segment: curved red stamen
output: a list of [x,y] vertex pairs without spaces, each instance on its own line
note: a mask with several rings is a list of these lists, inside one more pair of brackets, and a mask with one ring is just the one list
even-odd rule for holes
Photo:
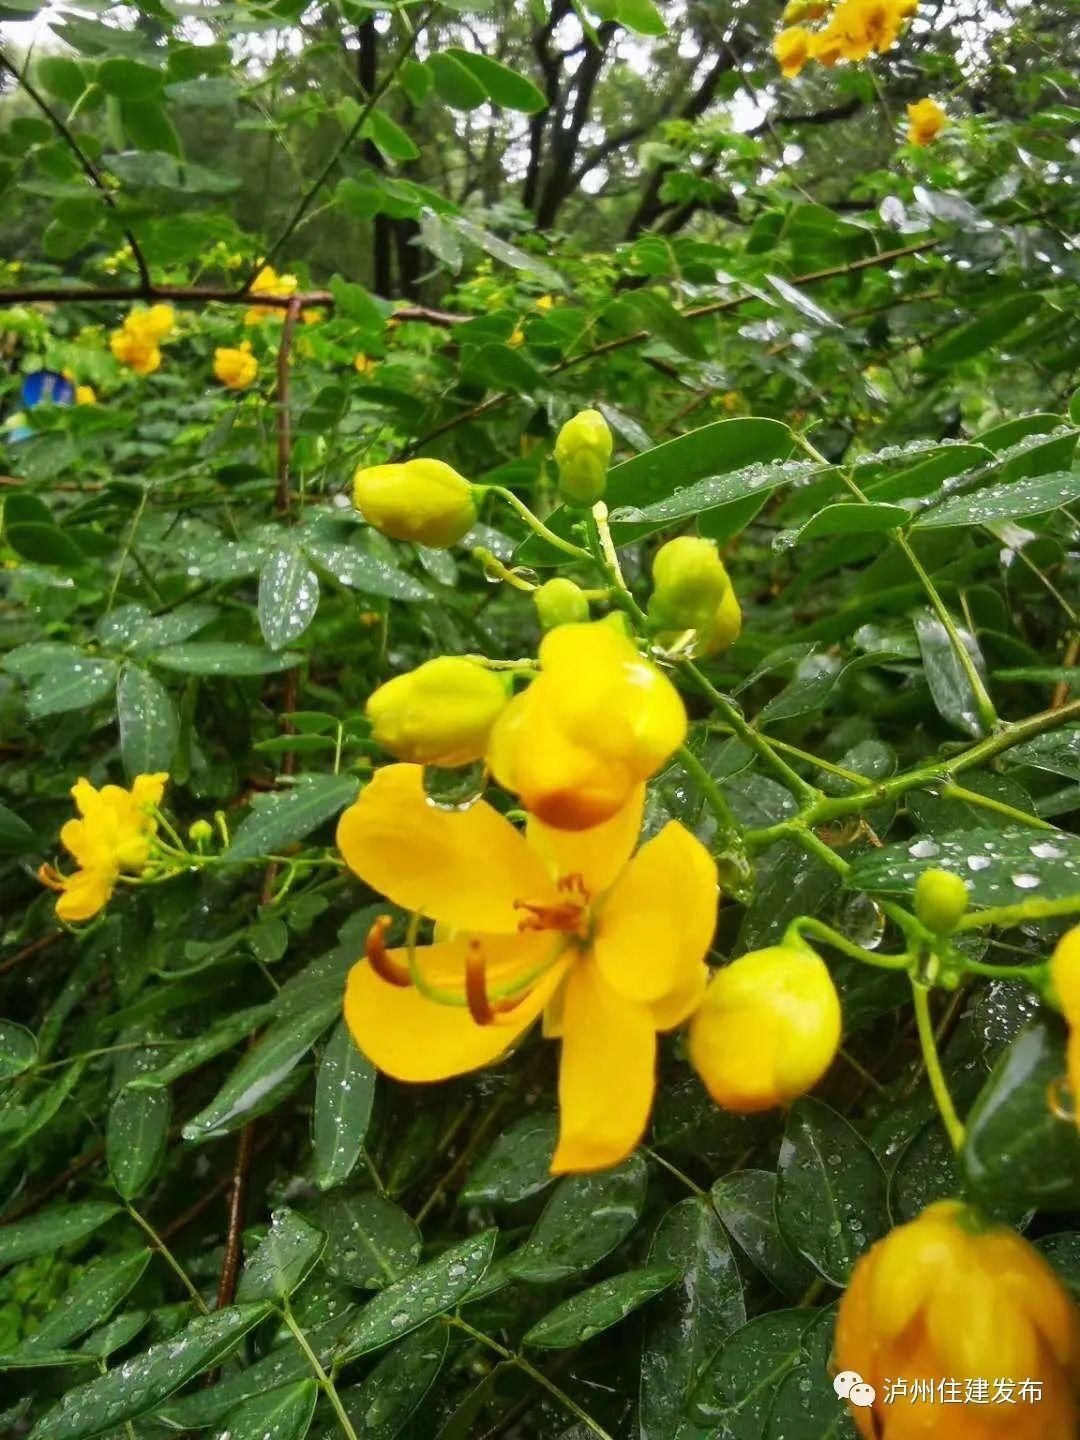
[[401,988],[409,987],[411,981],[408,966],[390,955],[385,943],[385,933],[392,923],[392,918],[388,915],[383,915],[376,918],[369,930],[365,943],[365,956],[374,972],[384,981]]
[[480,940],[474,937],[469,940],[465,964],[465,995],[470,1014],[476,1024],[485,1026],[498,1023],[498,1017],[514,1010],[527,997],[531,987],[527,987],[520,995],[492,1001],[487,992],[486,965]]

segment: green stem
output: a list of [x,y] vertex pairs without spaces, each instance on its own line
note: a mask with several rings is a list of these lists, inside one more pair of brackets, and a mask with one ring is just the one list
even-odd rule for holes
[[1049,967],[1045,962],[1029,965],[996,965],[963,958],[962,963],[966,971],[983,977],[1003,980],[1022,981],[1041,991],[1045,986],[1049,973]]
[[1043,830],[1055,831],[1057,827],[1039,817],[1018,809],[1004,802],[955,784],[948,784],[941,789],[943,797],[959,800],[976,807],[985,809],[1004,816],[1021,825]]
[[925,1066],[931,1089],[944,1126],[954,1150],[958,1153],[962,1150],[965,1137],[964,1126],[957,1113],[942,1069],[929,1009],[928,992],[926,987],[912,980],[912,989],[917,1028]]
[[991,926],[1009,927],[1026,922],[1065,916],[1080,912],[1080,894],[1053,899],[1043,899],[1033,898],[1010,905],[988,908],[968,913],[959,922],[957,928],[960,932]]
[[575,1401],[521,1355],[499,1343],[458,1316],[446,1316],[446,1323],[453,1325],[521,1371],[544,1389],[595,1436],[600,1440],[613,1440],[612,1436]]
[[130,1216],[149,1238],[153,1245],[173,1271],[203,1316],[211,1312],[208,1306],[183,1267],[170,1250],[166,1243],[149,1222],[129,1202],[125,1202],[125,1209]]
[[588,551],[556,534],[512,491],[505,487],[497,485],[485,487],[506,502],[521,517],[534,533],[556,548],[578,560],[592,561]]
[[685,1186],[699,1198],[708,1199],[708,1192],[701,1187],[682,1171],[650,1147],[642,1144],[638,1148],[656,1163],[675,1177]]
[[332,1378],[325,1370],[303,1331],[293,1316],[287,1299],[284,1299],[282,1311],[284,1322],[311,1366],[319,1387],[327,1398],[335,1413],[341,1431],[347,1440],[358,1440],[357,1434],[346,1411]]
[[897,956],[881,955],[869,951],[853,942],[826,923],[814,917],[799,916],[790,924],[789,929],[800,935],[807,932],[852,959],[877,968],[895,971],[908,970],[912,962],[912,956],[907,952]]
[[725,847],[745,856],[741,829],[716,780],[693,752],[684,743],[677,752],[679,764],[699,785],[717,821],[718,827],[718,838]]

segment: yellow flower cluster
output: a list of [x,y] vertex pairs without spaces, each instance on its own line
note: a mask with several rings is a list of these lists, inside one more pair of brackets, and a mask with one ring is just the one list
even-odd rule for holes
[[[286,299],[298,290],[298,278],[291,274],[278,274],[272,266],[264,265],[254,278],[247,292],[251,297],[268,296]],[[262,305],[253,305],[246,311],[244,319],[245,325],[257,324],[267,318],[283,319],[284,312],[281,307]]]
[[139,873],[150,859],[153,837],[158,826],[151,811],[160,805],[168,776],[163,773],[137,775],[129,791],[111,784],[99,790],[86,779],[80,779],[71,790],[80,818],[66,822],[59,838],[79,867],[67,876],[51,865],[43,865],[38,873],[42,882],[60,893],[55,907],[58,918],[68,922],[86,921],[96,915],[107,903],[122,873]]
[[245,341],[237,348],[221,347],[215,348],[213,369],[216,379],[228,389],[241,390],[249,388],[254,382],[258,373],[258,363],[252,352],[251,342]]
[[147,309],[136,309],[129,312],[120,328],[112,332],[109,338],[110,348],[117,361],[142,376],[154,373],[161,365],[160,342],[172,331],[175,321],[175,313],[171,305],[157,304]]
[[[792,0],[784,12],[786,27],[775,36],[773,49],[783,75],[788,79],[797,76],[809,60],[831,67],[841,60],[862,61],[872,53],[883,54],[894,46],[904,25],[917,9],[917,0],[839,0],[831,10],[817,0]],[[827,23],[821,28],[812,30],[802,23],[827,17]]]
[[[1080,1320],[1073,1302],[1046,1261],[1018,1234],[958,1201],[944,1199],[889,1234],[860,1259],[839,1308],[833,1364],[839,1378],[853,1375],[877,1392],[871,1404],[852,1405],[851,1413],[860,1435],[869,1440],[1001,1440],[1070,1440],[1077,1434],[1080,1369]],[[956,1384],[960,1404],[941,1403],[940,1382]],[[1019,1387],[1038,1381],[1038,1392],[1018,1403]],[[891,1394],[898,1376],[907,1386],[904,1398]],[[977,1385],[985,1402],[972,1404],[968,1398]]]

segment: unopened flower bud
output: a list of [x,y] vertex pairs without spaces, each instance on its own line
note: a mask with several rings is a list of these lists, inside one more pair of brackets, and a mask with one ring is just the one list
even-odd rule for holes
[[811,1089],[829,1068],[841,1038],[841,1010],[835,986],[824,962],[811,950],[782,945],[748,953],[716,973],[689,1027],[689,1056],[715,1102],[734,1112],[749,1113],[787,1104]]
[[969,898],[966,884],[960,876],[941,869],[928,869],[917,878],[914,894],[914,907],[917,918],[932,932],[939,935],[946,935],[952,932],[968,907]]
[[209,843],[213,836],[213,828],[208,821],[201,819],[191,823],[188,832],[188,836],[192,843],[200,848]]
[[691,652],[700,655],[712,655],[731,646],[741,631],[741,611],[715,542],[701,537],[683,536],[662,545],[653,561],[654,591],[649,604],[649,616],[659,631],[657,638],[661,645],[673,645],[685,632],[694,632]]
[[607,472],[613,448],[613,438],[604,417],[595,409],[586,409],[573,417],[561,427],[555,442],[554,457],[558,468],[560,490],[565,500],[571,505],[590,506],[604,495]]
[[563,624],[584,622],[589,620],[589,605],[584,593],[572,580],[564,577],[555,577],[546,582],[534,592],[533,599],[542,628],[546,631]]
[[450,466],[435,459],[416,459],[407,462],[359,468],[354,477],[354,503],[369,524],[390,538],[411,541],[435,548],[447,548],[460,540],[475,523],[477,515],[474,486]]
[[376,742],[396,758],[413,763],[453,767],[468,764],[483,757],[492,725],[510,699],[506,677],[464,657],[440,656],[383,684],[370,696],[366,708]]

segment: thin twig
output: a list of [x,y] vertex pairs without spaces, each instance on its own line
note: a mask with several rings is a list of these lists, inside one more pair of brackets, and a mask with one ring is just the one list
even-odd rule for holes
[[225,1250],[217,1296],[217,1309],[232,1305],[235,1296],[241,1253],[241,1242],[244,1219],[248,1175],[254,1152],[254,1123],[250,1122],[241,1129],[232,1176]]
[[289,477],[291,453],[291,438],[289,408],[290,353],[295,326],[300,310],[300,302],[294,295],[287,305],[277,356],[277,473],[276,508],[279,515],[288,516],[290,506]]
[[39,938],[0,962],[0,975],[4,974],[46,949],[50,947],[63,937],[64,931],[56,931]]

